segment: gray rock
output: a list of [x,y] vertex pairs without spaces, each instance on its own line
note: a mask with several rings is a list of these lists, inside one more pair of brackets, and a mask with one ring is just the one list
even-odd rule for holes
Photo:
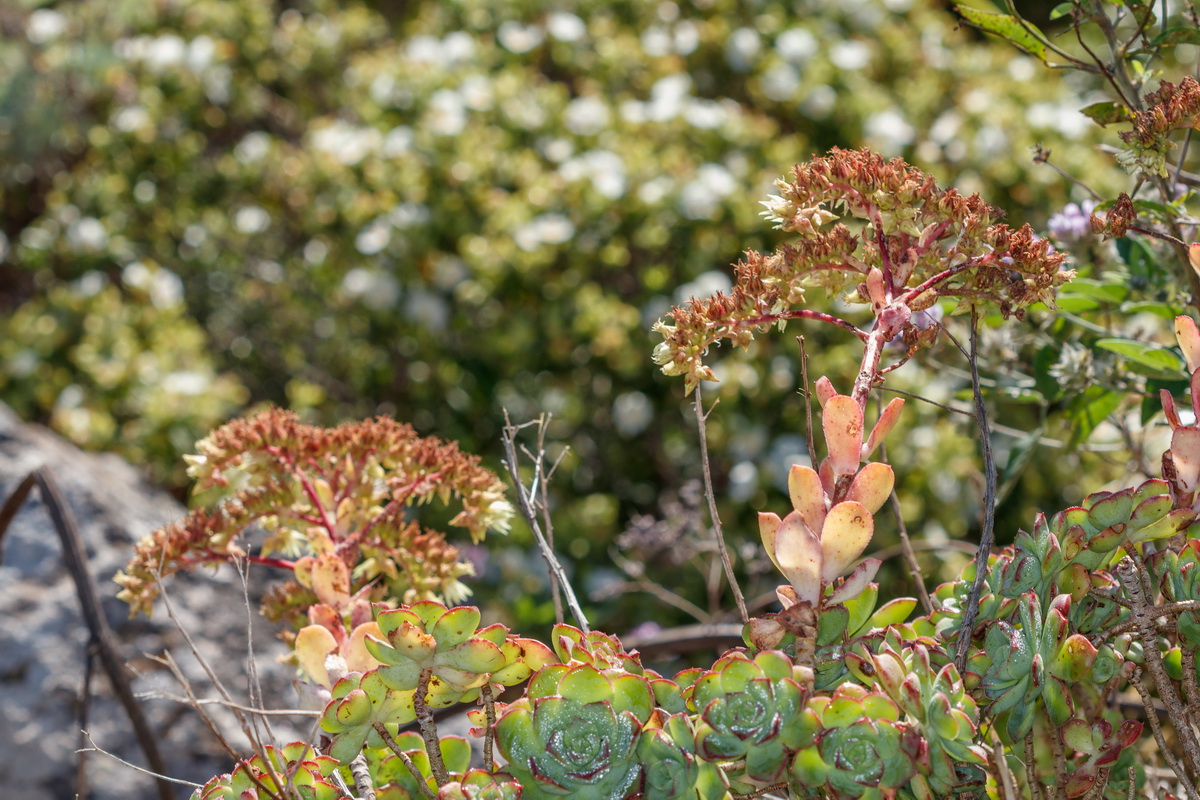
[[[94,668],[90,701],[82,703],[88,633],[74,585],[63,562],[59,538],[36,488],[15,518],[2,544],[3,563],[0,567],[0,785],[3,796],[35,800],[73,799],[82,707],[88,707],[87,728],[96,746],[133,764],[146,765],[144,756],[97,660]],[[152,619],[130,619],[111,577],[125,564],[137,539],[185,514],[184,508],[168,495],[148,484],[133,467],[114,456],[85,453],[44,428],[23,423],[0,403],[0,503],[33,468],[50,467],[79,524],[90,567],[103,597],[103,609],[129,663],[136,693],[182,693],[168,671],[149,657],[169,651],[201,698],[217,698],[217,693],[159,600]],[[249,705],[248,654],[252,645],[267,708],[289,708],[296,703],[291,685],[294,670],[276,661],[286,650],[273,626],[255,613],[247,614],[241,578],[227,565],[214,572],[174,576],[166,584],[180,621],[236,700]],[[175,701],[151,695],[142,703],[173,777],[199,783],[232,768],[233,761],[195,711]],[[153,779],[101,753],[90,752],[83,761],[90,797],[99,800],[148,800],[159,797]],[[268,742],[309,738],[312,719],[271,717],[272,733],[262,734]],[[248,753],[248,744],[229,711],[209,704],[206,709],[240,754]],[[249,573],[251,610],[274,577],[257,567]],[[187,798],[193,790],[179,785],[176,796]]]

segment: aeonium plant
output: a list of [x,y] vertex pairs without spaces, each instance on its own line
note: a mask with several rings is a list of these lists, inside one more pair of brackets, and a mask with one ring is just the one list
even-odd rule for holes
[[[318,741],[286,747],[289,761],[252,760],[207,785],[205,797],[590,798],[597,800],[722,800],[776,793],[807,799],[932,800],[946,798],[1124,798],[1136,795],[1151,773],[1135,757],[1143,720],[1123,717],[1117,698],[1140,696],[1174,785],[1147,787],[1145,796],[1199,799],[1200,747],[1187,714],[1199,701],[1200,549],[1189,534],[1200,490],[1200,435],[1167,394],[1162,398],[1173,433],[1161,479],[1089,496],[1077,506],[1038,519],[1009,546],[992,553],[986,538],[974,563],[931,595],[923,614],[912,617],[917,601],[898,597],[878,608],[877,559],[862,559],[875,531],[875,516],[901,479],[876,455],[885,437],[898,434],[903,401],[892,400],[868,427],[867,402],[893,369],[938,335],[941,326],[916,325],[913,314],[949,297],[961,313],[992,306],[1015,318],[1071,277],[1058,255],[1027,229],[1008,230],[982,200],[942,189],[912,166],[864,151],[838,151],[797,168],[768,206],[769,217],[799,239],[770,255],[748,255],[733,292],[674,309],[655,357],[669,374],[683,374],[689,390],[713,375],[704,362],[709,346],[724,338],[744,346],[756,333],[798,318],[829,323],[861,340],[863,353],[851,392],[841,395],[826,377],[815,382],[825,457],[813,467],[798,465],[789,474],[789,513],[761,512],[762,546],[786,581],[776,592],[783,610],[746,620],[745,645],[722,654],[712,665],[662,675],[576,612],[578,628],[560,621],[545,644],[484,622],[478,609],[393,592],[393,581],[360,582],[379,550],[336,546],[338,539],[364,543],[371,527],[333,526],[332,542],[291,565],[299,586],[293,606],[308,623],[295,638],[299,669],[325,689]],[[339,497],[328,520],[369,520],[379,513],[378,483],[348,493],[339,479],[308,492],[303,475],[285,507],[293,519],[316,525],[314,498]],[[875,323],[866,327],[804,306],[804,289],[815,284],[862,302]],[[435,710],[467,703],[483,757],[438,732]],[[1200,385],[1200,328],[1181,317],[1176,327],[1194,385]],[[222,451],[230,464],[258,466],[260,437]],[[241,491],[281,492],[277,462]],[[482,479],[469,508],[502,509],[502,501]],[[897,338],[907,346],[898,361],[884,364],[885,344]],[[429,487],[434,478],[409,470],[402,486]],[[1170,742],[1156,726],[1160,708],[1175,731]],[[523,684],[520,698],[500,700],[502,689]],[[981,422],[987,411],[975,380],[976,405]],[[407,463],[392,458],[371,469]]]

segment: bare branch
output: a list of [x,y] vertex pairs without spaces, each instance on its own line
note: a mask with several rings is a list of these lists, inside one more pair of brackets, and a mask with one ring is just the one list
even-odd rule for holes
[[703,408],[701,388],[697,385],[694,390],[695,396],[694,405],[700,440],[702,465],[706,492],[713,528],[714,536],[722,562],[743,622],[747,622],[749,617],[741,590],[736,578],[724,539],[722,527],[716,503],[712,482],[706,435],[706,417]]

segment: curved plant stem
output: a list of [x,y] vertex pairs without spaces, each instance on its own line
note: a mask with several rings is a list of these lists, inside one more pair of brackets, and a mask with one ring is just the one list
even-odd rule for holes
[[493,755],[494,728],[496,721],[495,703],[490,683],[485,683],[480,690],[481,697],[484,703],[485,714],[487,723],[485,730],[484,743],[484,768],[491,773],[496,773],[496,766]]
[[1034,755],[1034,748],[1033,744],[1032,731],[1024,737],[1025,770],[1030,796],[1032,800],[1042,800],[1042,791],[1037,779]]
[[717,508],[712,482],[706,436],[706,415],[703,409],[701,388],[697,385],[694,391],[695,396],[694,405],[698,424],[705,489],[717,547],[740,614],[743,622],[747,622],[749,618],[744,598],[737,580],[729,557]]
[[355,782],[355,786],[359,800],[376,800],[376,793],[365,754],[361,753],[351,761],[349,767]]
[[1136,669],[1128,680],[1138,692],[1146,712],[1146,718],[1159,748],[1159,753],[1175,775],[1178,781],[1186,790],[1189,800],[1200,800],[1200,795],[1188,778],[1185,771],[1168,745],[1162,732],[1153,698],[1149,693],[1141,679],[1141,669]]
[[988,559],[990,555],[994,536],[997,479],[990,438],[989,418],[980,387],[977,352],[978,348],[978,311],[973,309],[971,321],[970,351],[968,357],[971,375],[976,420],[981,438],[980,442],[985,478],[983,518],[979,549],[976,554],[976,574],[964,612],[963,622],[959,634],[955,662],[960,674],[965,673],[969,647],[987,574]]

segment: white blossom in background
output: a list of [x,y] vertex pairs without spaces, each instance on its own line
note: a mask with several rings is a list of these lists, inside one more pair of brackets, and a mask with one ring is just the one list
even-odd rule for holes
[[404,308],[405,317],[419,326],[431,331],[438,332],[445,330],[448,324],[450,316],[450,309],[444,298],[437,294],[423,289],[418,288],[410,291],[405,299]]
[[759,35],[754,29],[743,27],[733,31],[726,43],[725,54],[726,60],[732,69],[739,72],[747,72],[756,64],[761,53],[762,45]]
[[606,128],[610,121],[610,115],[609,108],[603,100],[597,97],[589,95],[572,99],[567,105],[564,111],[563,120],[565,127],[572,133],[578,136],[589,136],[598,133]]
[[149,113],[140,105],[127,106],[116,111],[110,119],[110,126],[121,133],[131,133],[151,125],[151,119]]
[[776,38],[775,49],[780,56],[791,64],[802,65],[818,52],[819,46],[816,38],[809,30],[802,28],[795,28],[785,31]]
[[689,19],[677,24],[674,29],[674,50],[678,55],[687,56],[696,50],[700,42],[700,34],[699,27]]
[[698,168],[696,176],[682,187],[680,194],[679,205],[681,213],[689,219],[712,219],[717,216],[721,199],[730,195],[737,189],[737,181],[727,168],[720,164],[706,163]]
[[37,9],[30,14],[26,27],[26,36],[31,43],[39,45],[49,43],[63,34],[67,27],[67,19],[62,13],[49,9]]
[[653,405],[644,393],[637,391],[630,391],[617,395],[614,399],[612,406],[612,415],[615,426],[619,434],[627,438],[635,437],[645,431],[653,420],[654,414]]
[[539,24],[524,25],[513,21],[502,23],[497,32],[497,39],[503,47],[513,53],[521,54],[540,46],[544,40],[545,33]]
[[371,127],[354,125],[343,120],[336,120],[310,131],[309,141],[312,148],[318,152],[328,154],[340,163],[349,166],[357,164],[380,148],[382,138],[379,131]]
[[458,92],[448,89],[442,89],[435,92],[430,100],[426,116],[425,126],[435,135],[446,136],[455,136],[460,135],[467,123],[467,113],[462,97]]
[[183,282],[174,272],[162,267],[151,268],[141,261],[135,261],[126,265],[121,271],[121,280],[124,285],[142,290],[147,294],[151,302],[156,308],[167,309],[183,302]]
[[185,59],[186,66],[193,74],[199,74],[211,66],[216,55],[216,44],[212,38],[206,35],[200,35],[188,43]]
[[571,239],[575,232],[574,224],[563,215],[555,213],[549,213],[540,216],[530,221],[513,232],[513,239],[519,248],[525,251],[533,251],[543,244],[561,244]]
[[572,182],[589,178],[595,191],[608,199],[617,199],[625,194],[627,184],[624,161],[616,153],[606,150],[590,150],[566,161],[559,167],[559,174],[566,180]]
[[707,298],[719,292],[728,293],[732,288],[732,281],[729,275],[724,271],[710,270],[699,275],[694,279],[677,287],[674,296],[674,305],[682,305],[694,298]]
[[390,158],[394,158],[406,153],[412,148],[414,141],[414,133],[409,126],[401,125],[393,128],[384,136],[381,149],[384,156]]
[[460,95],[465,106],[474,111],[489,111],[493,105],[493,94],[491,81],[485,76],[476,74],[465,77],[457,90]]
[[78,253],[94,253],[102,251],[108,243],[108,233],[103,224],[99,220],[92,217],[84,217],[69,224],[66,231],[67,243],[72,250]]
[[576,42],[582,40],[587,34],[586,25],[582,19],[574,14],[563,11],[556,11],[549,14],[546,21],[546,29],[551,37],[561,42]]
[[376,310],[383,310],[393,307],[399,299],[400,288],[394,277],[377,269],[357,267],[348,271],[343,279],[342,289],[350,299],[360,301],[369,308]]
[[721,101],[704,99],[693,99],[686,107],[683,116],[684,120],[691,126],[699,129],[712,130],[719,128],[729,120],[738,107],[736,101],[728,100]]
[[800,76],[795,67],[787,63],[781,63],[773,66],[764,74],[762,79],[763,91],[769,98],[778,102],[786,102],[794,99],[797,92],[800,87]]
[[899,109],[889,108],[872,114],[864,121],[864,134],[883,155],[890,156],[900,155],[903,148],[911,144],[916,137],[916,131],[912,124],[906,119]]
[[654,25],[646,28],[639,39],[643,50],[649,57],[660,58],[669,54],[673,47],[673,40],[668,30],[661,26]]
[[431,214],[427,206],[416,203],[401,203],[393,208],[388,214],[387,219],[392,226],[398,228],[405,228],[426,223],[430,220]]
[[668,176],[662,175],[645,182],[638,190],[638,199],[650,206],[655,206],[675,188],[674,180]]
[[391,227],[385,218],[380,218],[373,221],[361,230],[356,237],[355,246],[358,252],[368,256],[377,254],[385,248],[391,242]]
[[867,44],[859,40],[850,39],[839,42],[832,47],[829,52],[829,61],[838,68],[845,71],[854,71],[861,70],[869,64],[871,59],[871,50]]
[[269,213],[264,209],[258,206],[247,206],[238,209],[234,216],[234,226],[239,232],[252,235],[264,232],[269,228],[271,221]]
[[234,148],[234,156],[240,163],[248,165],[259,161],[267,155],[269,151],[270,139],[267,133],[260,131],[254,131],[245,135]]

